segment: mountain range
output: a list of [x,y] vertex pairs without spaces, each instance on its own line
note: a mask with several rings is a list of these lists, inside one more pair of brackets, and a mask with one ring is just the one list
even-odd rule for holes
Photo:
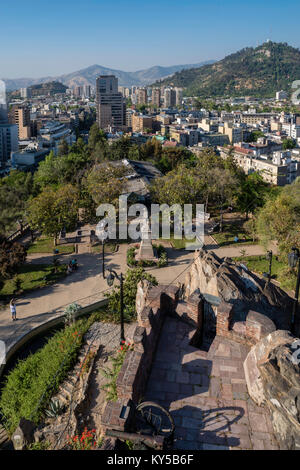
[[116,76],[119,80],[119,86],[130,86],[134,85],[139,86],[144,86],[171,75],[179,71],[186,69],[198,68],[209,63],[215,62],[211,60],[194,64],[176,65],[167,67],[165,66],[154,66],[150,68],[133,72],[128,72],[112,69],[98,65],[93,65],[75,72],[58,76],[50,76],[39,78],[29,78],[7,79],[3,78],[6,84],[7,91],[15,90],[33,85],[49,82],[58,81],[71,88],[75,86],[84,85],[88,85],[95,86],[97,76],[102,75],[107,75],[111,74]]
[[243,49],[211,64],[200,67],[187,70],[177,71],[174,75],[163,80],[159,85],[171,85],[185,88],[185,94],[188,96],[212,97],[221,96],[241,96],[254,95],[260,97],[269,97],[274,96],[275,92],[281,90],[292,92],[292,82],[296,80],[300,80],[300,50],[290,46],[286,43],[277,43],[269,41],[255,48],[249,47]]

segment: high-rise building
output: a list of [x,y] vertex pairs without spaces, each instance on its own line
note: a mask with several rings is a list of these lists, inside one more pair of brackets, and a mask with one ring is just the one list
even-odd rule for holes
[[31,129],[30,114],[30,110],[27,106],[17,105],[13,105],[9,113],[9,119],[10,123],[18,125],[18,134],[19,140],[28,139],[31,137]]
[[170,88],[166,88],[164,92],[164,103],[166,108],[170,108],[175,107],[176,103],[176,92],[175,90]]
[[126,108],[122,93],[118,92],[118,79],[113,75],[101,75],[96,80],[96,102],[97,122],[100,128],[107,128],[111,126],[117,128],[122,128],[126,122]]
[[3,123],[7,123],[8,121],[8,117],[7,108],[6,104],[3,103],[2,105],[0,102],[0,124]]
[[157,107],[159,108],[160,106],[161,97],[161,93],[159,88],[153,88],[152,93],[152,104]]
[[137,97],[136,104],[139,105],[147,105],[148,101],[147,90],[146,88],[138,88],[136,92]]
[[181,88],[175,88],[176,94],[176,106],[180,106],[182,105],[183,97],[183,89]]
[[86,98],[90,98],[91,96],[91,86],[89,85],[84,85],[83,88],[83,96]]
[[20,91],[21,98],[31,98],[31,89],[29,88],[21,88]]

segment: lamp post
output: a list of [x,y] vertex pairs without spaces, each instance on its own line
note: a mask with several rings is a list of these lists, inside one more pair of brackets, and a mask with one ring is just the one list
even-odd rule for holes
[[271,279],[272,271],[272,263],[273,253],[271,250],[267,252],[266,257],[266,258],[269,262],[268,281],[267,282],[269,283]]
[[102,272],[104,280],[105,278],[105,266],[104,261],[105,263],[105,259],[104,248],[105,240],[103,237],[102,242]]
[[107,277],[106,276],[107,283],[110,287],[113,285],[115,277],[119,280],[120,284],[120,327],[121,325],[120,334],[120,343],[121,345],[124,341],[125,343],[124,324],[124,307],[123,288],[123,284],[124,278],[122,272],[119,276],[114,270],[108,268],[109,272],[109,273]]
[[300,282],[300,253],[298,248],[293,247],[292,252],[288,255],[288,259],[289,267],[293,269],[294,269],[298,266],[297,280],[295,292],[295,298],[293,306],[292,317],[292,324],[293,334],[295,331],[295,324],[296,316],[298,305],[299,292]]

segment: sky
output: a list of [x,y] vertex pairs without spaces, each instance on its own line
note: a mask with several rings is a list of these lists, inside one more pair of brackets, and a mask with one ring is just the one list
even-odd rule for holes
[[276,42],[286,42],[295,47],[300,47],[300,31],[299,27],[300,9],[300,0],[252,0],[246,3],[239,0],[153,0],[145,2],[140,0],[12,0],[1,2],[0,15],[0,78],[42,77],[73,72],[95,64],[126,71],[134,71],[158,65],[190,64],[212,59],[218,60],[244,47],[258,45],[269,39]]

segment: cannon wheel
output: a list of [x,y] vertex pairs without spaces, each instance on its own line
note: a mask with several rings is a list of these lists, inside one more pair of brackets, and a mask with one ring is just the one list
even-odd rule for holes
[[160,435],[166,437],[172,437],[175,429],[175,424],[173,419],[170,413],[164,408],[160,405],[154,402],[146,401],[141,403],[136,407],[135,414],[135,422],[136,432],[138,433],[154,435]]

